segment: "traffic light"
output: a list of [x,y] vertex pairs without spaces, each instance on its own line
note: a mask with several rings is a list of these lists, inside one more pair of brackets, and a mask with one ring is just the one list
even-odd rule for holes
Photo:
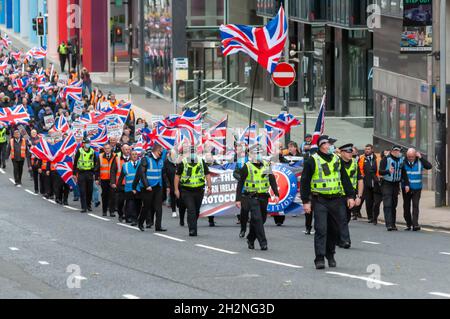
[[44,22],[44,18],[42,17],[38,17],[36,18],[37,22],[37,35],[40,36],[44,36],[45,34]]
[[123,35],[122,28],[118,26],[116,26],[114,32],[115,38],[114,38],[116,43],[119,43],[123,41],[122,37]]
[[36,31],[37,31],[37,19],[35,18],[33,18],[32,21],[33,30]]

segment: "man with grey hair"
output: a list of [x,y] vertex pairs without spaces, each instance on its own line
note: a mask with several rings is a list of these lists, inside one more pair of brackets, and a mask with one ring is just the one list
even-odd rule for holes
[[[423,155],[414,148],[410,148],[407,152],[406,157],[405,169],[407,173],[409,181],[409,191],[406,191],[402,182],[402,190],[404,205],[403,203],[404,212],[404,216],[407,226],[406,231],[410,231],[412,226],[413,231],[419,231],[420,227],[418,222],[419,216],[419,204],[421,195],[421,191],[423,187],[422,176],[423,170],[428,170],[432,169],[432,164],[421,156]],[[413,207],[411,216],[411,201]]]

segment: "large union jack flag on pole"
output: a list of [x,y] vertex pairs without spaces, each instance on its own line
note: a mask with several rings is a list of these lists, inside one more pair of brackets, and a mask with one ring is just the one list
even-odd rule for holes
[[6,108],[0,108],[0,123],[7,126],[21,124],[27,124],[30,120],[29,113],[28,115],[27,111],[23,105],[19,105],[15,106]]
[[65,183],[72,189],[76,188],[76,184],[73,178],[73,160],[71,157],[67,157],[65,161],[57,163],[56,168],[57,173],[58,173]]
[[319,137],[323,134],[325,127],[324,128],[325,123],[326,93],[325,93],[323,97],[316,125],[311,144],[311,148],[313,149],[317,149],[318,147],[317,145]]
[[248,54],[252,59],[256,61],[270,73],[272,73],[277,65],[284,49],[288,34],[288,24],[283,7],[281,6],[277,16],[269,22],[266,26],[258,28],[244,25],[236,25],[232,24],[226,25],[221,25],[220,29],[222,41],[222,50],[224,56],[241,52]]

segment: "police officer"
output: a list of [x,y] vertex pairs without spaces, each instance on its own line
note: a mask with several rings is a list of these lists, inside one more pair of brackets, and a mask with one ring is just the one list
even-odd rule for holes
[[353,208],[355,203],[354,198],[355,194],[354,189],[346,171],[339,158],[335,153],[334,146],[330,145],[337,140],[325,135],[319,137],[317,144],[319,148],[318,152],[309,158],[305,163],[301,181],[301,197],[306,215],[309,214],[314,210],[315,223],[315,263],[316,269],[325,269],[325,258],[327,258],[329,267],[336,267],[336,262],[334,258],[335,252],[335,248],[339,234],[339,227],[342,216],[346,216],[346,204],[349,208]]
[[381,160],[379,172],[383,179],[382,186],[383,206],[386,226],[388,231],[397,231],[396,222],[396,210],[398,202],[398,198],[400,189],[400,182],[403,182],[404,188],[407,194],[410,190],[410,185],[409,180],[405,166],[405,159],[401,153],[401,147],[395,144],[388,155]]
[[353,156],[353,144],[347,144],[339,147],[341,160],[341,164],[345,169],[350,180],[353,188],[356,194],[355,206],[352,210],[347,206],[347,213],[345,217],[341,222],[340,235],[340,240],[339,247],[347,249],[351,247],[351,243],[348,225],[351,219],[352,213],[355,214],[355,209],[360,205],[364,187],[364,183],[360,172],[358,167],[357,160]]
[[0,168],[1,166],[4,170],[6,167],[6,163],[7,155],[6,157],[7,142],[7,138],[6,133],[7,135],[7,129],[5,125],[0,122]]
[[100,183],[102,190],[101,199],[102,197],[102,206],[103,216],[107,216],[108,209],[110,213],[110,217],[115,217],[114,189],[111,186],[111,171],[112,165],[116,160],[116,154],[112,153],[112,149],[110,144],[105,144],[103,147],[103,153],[100,154],[99,159],[99,170],[98,174],[100,179]]
[[[275,177],[271,170],[270,163],[263,160],[263,152],[261,146],[257,145],[249,149],[250,159],[241,170],[236,192],[236,206],[240,209],[250,212],[250,231],[247,237],[248,249],[255,249],[254,243],[257,238],[262,251],[268,249],[264,228],[264,224],[266,220],[268,203],[270,196],[269,192],[271,188],[275,195],[275,202],[279,203],[279,195]],[[243,191],[244,186],[245,190]]]
[[92,207],[93,187],[94,179],[98,182],[98,174],[96,177],[96,172],[98,171],[98,167],[99,163],[98,158],[91,146],[89,139],[83,139],[83,147],[78,150],[75,156],[73,169],[75,181],[77,181],[79,186],[81,202],[81,206],[82,208],[81,213],[85,213],[88,211],[92,211]]
[[122,170],[117,185],[119,188],[123,187],[124,197],[126,201],[125,216],[126,220],[130,222],[132,226],[136,226],[138,216],[141,210],[141,200],[138,195],[141,189],[139,182],[133,187],[140,162],[138,158],[138,152],[135,150],[133,150],[129,161],[123,164]]
[[124,208],[125,204],[124,189],[124,184],[119,184],[119,179],[122,171],[123,165],[129,161],[131,156],[131,148],[128,144],[124,144],[121,149],[121,153],[116,156],[116,160],[112,163],[111,168],[111,172],[110,181],[111,187],[114,191],[114,197],[115,209],[118,213],[119,218],[119,222],[123,222],[124,218]]
[[[424,158],[423,158],[421,153],[412,148],[407,151],[406,158],[405,169],[409,178],[410,188],[409,192],[406,192],[404,184],[402,188],[403,198],[404,217],[407,225],[406,231],[410,231],[412,226],[412,231],[418,231],[421,229],[419,225],[419,205],[423,183],[422,184],[423,175],[423,170],[428,170],[432,169],[432,164]],[[411,201],[413,207],[411,216]]]
[[178,199],[182,198],[183,204],[187,210],[187,219],[189,230],[189,236],[193,237],[197,236],[197,223],[199,216],[201,207],[205,193],[205,183],[207,186],[207,196],[211,196],[212,189],[211,178],[208,167],[204,160],[198,158],[195,152],[195,148],[191,148],[191,152],[183,160],[177,167],[177,170],[174,182],[175,190],[175,194]]
[[7,148],[7,153],[10,157],[13,164],[13,168],[14,174],[15,185],[20,187],[22,183],[23,168],[26,160],[30,169],[29,156],[29,151],[28,146],[25,139],[21,136],[19,130],[14,130],[13,138],[11,138]]
[[142,209],[138,219],[138,226],[141,231],[144,231],[144,223],[148,218],[150,213],[150,222],[149,226],[153,224],[156,214],[155,231],[160,232],[168,231],[162,227],[162,208],[163,186],[163,168],[166,154],[161,145],[155,144],[150,154],[144,157],[141,161],[133,187],[133,190],[137,190],[137,185],[140,184],[141,193],[140,193],[143,204],[143,209]]

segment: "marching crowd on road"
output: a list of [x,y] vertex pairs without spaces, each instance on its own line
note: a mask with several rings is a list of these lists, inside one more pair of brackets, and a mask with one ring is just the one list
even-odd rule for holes
[[[153,227],[156,232],[168,231],[163,226],[163,202],[170,202],[172,217],[180,217],[180,226],[184,226],[186,218],[190,236],[198,236],[198,221],[205,196],[212,195],[212,182],[209,164],[193,146],[180,153],[163,145],[143,119],[135,119],[133,111],[129,109],[124,114],[123,101],[118,101],[113,93],[105,95],[98,89],[92,89],[88,70],[83,69],[81,80],[76,72],[71,72],[67,81],[62,84],[52,65],[45,69],[19,56],[10,55],[0,55],[0,63],[7,66],[0,80],[0,166],[4,171],[9,158],[16,186],[21,188],[23,176],[27,171],[34,184],[34,191],[61,205],[68,205],[70,191],[81,206],[81,213],[86,213],[101,205],[103,216],[118,217],[120,222],[136,226],[142,231]],[[387,231],[397,231],[396,222],[398,197],[401,191],[404,202],[404,216],[408,230],[419,231],[419,205],[422,187],[422,172],[433,167],[417,150],[410,149],[402,156],[400,145],[376,155],[373,145],[367,145],[361,156],[351,143],[335,149],[336,140],[326,135],[306,135],[299,148],[297,142],[289,142],[287,149],[281,149],[278,160],[285,163],[304,161],[300,184],[300,194],[305,214],[306,234],[310,235],[314,224],[315,265],[317,269],[324,269],[326,258],[330,267],[336,267],[335,254],[337,246],[348,249],[351,245],[349,222],[361,217],[360,210],[364,202],[369,223],[377,224],[382,202]],[[247,237],[248,249],[255,249],[255,241],[259,243],[261,250],[268,250],[268,242],[264,229],[268,213],[269,199],[278,204],[280,196],[276,179],[262,146],[236,143],[233,162],[238,165],[233,175],[237,181],[236,205],[240,212],[238,219],[240,226],[239,237],[244,238],[250,225]],[[69,149],[70,127],[81,118],[103,118],[111,114],[123,116],[121,136],[106,136],[101,144],[88,133],[76,137],[70,161],[63,162],[66,169],[61,175],[60,166],[63,158],[56,155],[53,162],[37,154],[37,146],[50,148],[59,143]],[[141,132],[137,127],[149,130],[149,144],[144,148],[138,136]],[[63,63],[67,58],[68,48],[63,43],[58,50]],[[275,216],[275,223],[280,226],[284,221],[284,216]],[[209,217],[209,226],[215,227],[214,217]],[[78,93],[67,92],[68,86]],[[23,115],[27,121],[18,121]]]

